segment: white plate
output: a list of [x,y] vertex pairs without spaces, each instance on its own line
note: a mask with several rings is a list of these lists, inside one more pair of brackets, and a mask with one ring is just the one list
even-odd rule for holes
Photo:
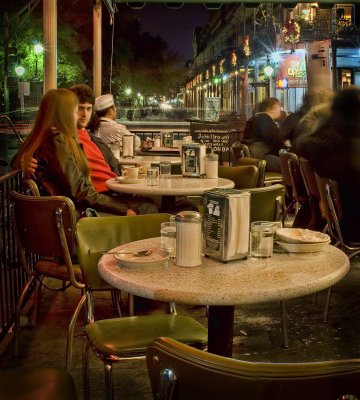
[[[159,266],[165,263],[169,258],[169,254],[167,251],[159,249],[152,249],[152,253],[147,256],[138,257],[131,254],[121,254],[120,250],[118,254],[114,254],[114,258],[119,261],[120,265],[126,267],[146,267]],[[134,253],[138,251],[145,250],[147,249],[134,249]],[[125,250],[131,252],[133,249],[127,249]]]
[[144,181],[144,179],[134,179],[119,177],[118,178],[117,176],[116,181],[123,184],[134,184],[143,183]]
[[303,244],[310,243],[308,244],[317,243],[330,243],[330,236],[321,232],[306,229],[294,228],[279,228],[276,232],[278,239],[282,241],[282,242]]
[[323,250],[328,246],[328,242],[312,243],[302,243],[304,244],[296,243],[292,243],[280,242],[279,240],[278,244],[287,251],[291,253],[309,253],[318,252]]

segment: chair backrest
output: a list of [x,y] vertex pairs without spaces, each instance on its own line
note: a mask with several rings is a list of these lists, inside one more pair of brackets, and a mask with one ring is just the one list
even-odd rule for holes
[[293,198],[300,204],[304,203],[308,197],[307,193],[303,179],[301,175],[299,163],[297,155],[284,149],[279,151],[279,155],[284,184],[286,189],[286,192],[289,198]]
[[131,216],[86,217],[79,220],[77,224],[78,260],[83,273],[85,283],[90,288],[95,289],[102,286],[103,281],[98,272],[97,265],[102,253],[123,244],[138,240],[160,236],[160,227],[162,222],[166,222],[170,220],[170,214],[161,213],[157,214],[150,214]]
[[327,222],[327,226],[330,234],[344,246],[345,245],[343,237],[341,230],[340,224],[342,217],[342,209],[341,198],[339,188],[337,182],[333,180],[327,178],[323,178],[316,174],[315,176],[321,200],[321,208]]
[[255,188],[258,184],[259,178],[259,170],[256,166],[252,165],[247,165],[245,166],[237,166],[231,167],[219,166],[218,171],[218,176],[221,178],[225,178],[233,181],[235,185],[235,189]]
[[266,161],[262,159],[258,159],[249,157],[242,157],[244,158],[240,158],[236,161],[236,165],[253,165],[259,168],[259,173],[257,187],[260,187],[264,186],[265,176]]
[[212,354],[188,346],[169,338],[158,338],[147,348],[147,367],[154,398],[162,400],[224,399],[229,400],[242,399],[261,400],[266,399],[289,400],[300,400],[306,399],[313,400],[346,399],[345,395],[352,395],[360,399],[360,387],[358,383],[360,376],[360,359],[304,363],[261,363],[241,361]]
[[63,259],[67,267],[68,279],[75,287],[82,287],[83,285],[76,281],[73,270],[71,258],[75,254],[76,244],[75,240],[76,234],[76,214],[75,207],[71,199],[63,196],[29,196],[21,194],[15,191],[11,191],[10,194],[12,205],[12,218],[15,229],[15,234],[18,246],[20,259],[24,268],[27,269],[26,255],[30,253],[38,256],[41,258],[56,258]]
[[248,157],[248,158],[251,157],[249,147],[245,144],[243,144],[239,142],[235,142],[231,147],[233,162],[237,163],[236,162],[239,158]]
[[308,160],[300,156],[299,161],[300,169],[306,189],[309,196],[313,196],[317,198],[318,199],[320,199],[320,194],[317,183],[315,175],[315,172],[313,168]]
[[23,193],[30,196],[39,196],[41,195],[38,186],[34,180],[30,178],[23,178],[22,183]]
[[259,188],[249,189],[250,195],[250,222],[259,221],[280,221],[282,216],[283,210],[285,191],[285,187],[280,184],[276,184],[268,186]]

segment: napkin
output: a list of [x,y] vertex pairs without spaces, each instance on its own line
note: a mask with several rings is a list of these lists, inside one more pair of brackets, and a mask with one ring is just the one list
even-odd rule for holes
[[227,258],[234,256],[236,254],[243,254],[248,252],[249,246],[249,235],[250,213],[250,192],[242,192],[244,193],[233,195],[229,195],[229,203],[228,226],[228,244],[226,254]]

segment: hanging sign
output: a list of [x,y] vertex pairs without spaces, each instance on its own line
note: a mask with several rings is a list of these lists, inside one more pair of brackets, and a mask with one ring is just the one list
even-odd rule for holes
[[205,120],[208,121],[216,121],[219,119],[220,109],[220,97],[206,97],[205,100]]
[[289,53],[281,54],[281,60],[278,67],[277,72],[277,82],[286,82],[288,88],[307,87],[306,61],[305,60],[305,52],[301,51],[301,52],[296,51],[293,53]]

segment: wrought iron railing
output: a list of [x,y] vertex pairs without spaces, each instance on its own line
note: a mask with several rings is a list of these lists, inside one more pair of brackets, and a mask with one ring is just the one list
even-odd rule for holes
[[18,299],[25,282],[26,276],[21,267],[18,261],[17,252],[14,235],[10,218],[10,201],[9,194],[11,190],[21,191],[21,180],[22,176],[21,171],[17,170],[9,173],[0,177],[0,201],[1,205],[0,212],[0,293],[0,341],[2,341],[11,328],[14,321],[15,310]]

